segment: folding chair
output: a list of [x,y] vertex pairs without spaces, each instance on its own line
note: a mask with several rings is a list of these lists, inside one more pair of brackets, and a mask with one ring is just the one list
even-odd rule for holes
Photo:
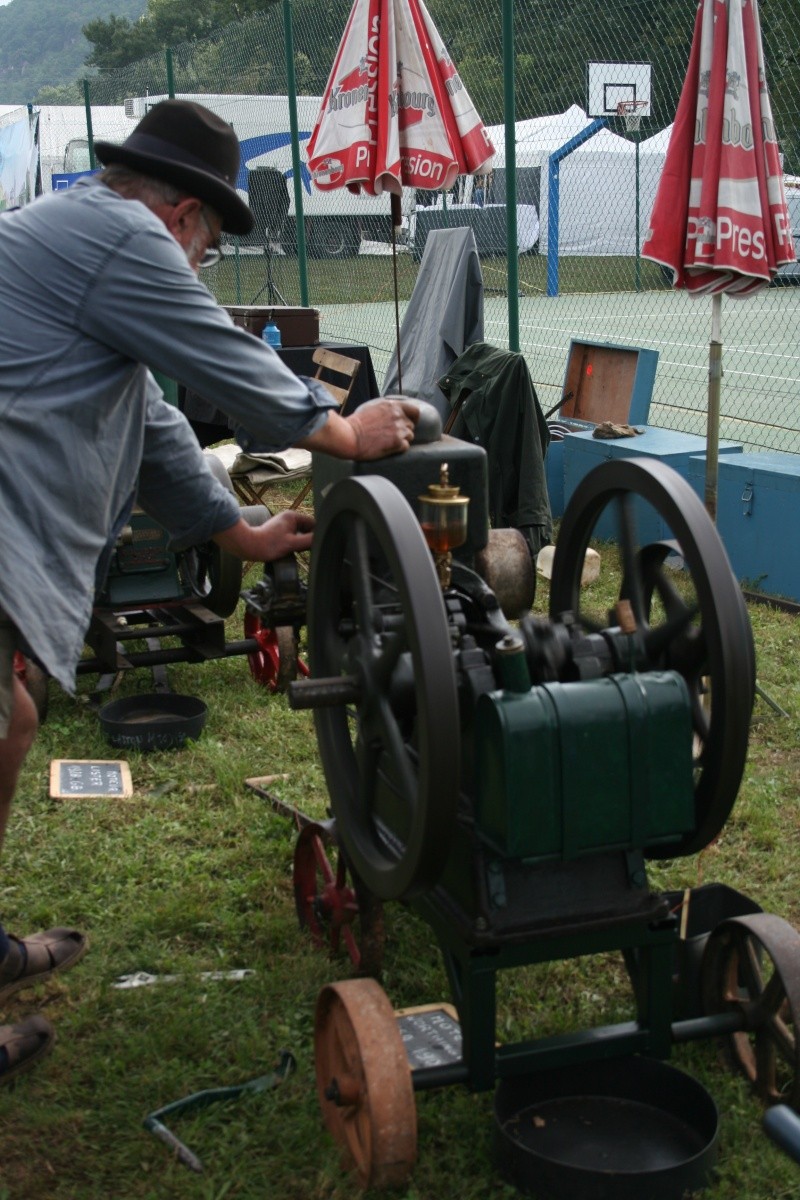
[[[324,347],[319,347],[311,357],[317,368],[314,378],[323,384],[332,394],[339,404],[341,412],[345,409],[361,365],[359,360],[350,358]],[[306,497],[312,485],[312,480],[308,479],[292,502],[290,508],[297,509]],[[346,382],[346,387],[328,378],[327,373]]]

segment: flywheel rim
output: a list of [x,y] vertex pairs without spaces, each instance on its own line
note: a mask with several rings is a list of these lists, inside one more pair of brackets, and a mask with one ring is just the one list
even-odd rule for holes
[[[459,712],[452,648],[443,598],[429,550],[413,511],[396,487],[383,477],[367,476],[340,480],[325,498],[319,514],[309,582],[309,661],[313,678],[357,673],[360,697],[352,711],[342,706],[315,709],[317,737],[339,836],[354,870],[370,891],[383,900],[404,899],[434,885],[441,872],[453,833],[459,788]],[[384,793],[398,791],[408,827],[395,838],[373,815],[373,802],[379,789]],[[392,693],[406,663],[405,705],[414,711],[399,716]],[[378,550],[389,569],[389,585],[373,573],[371,556]],[[354,712],[358,733],[355,745],[348,725]],[[339,630],[349,622],[351,635],[345,644]],[[384,606],[381,596],[388,591],[394,602]]]

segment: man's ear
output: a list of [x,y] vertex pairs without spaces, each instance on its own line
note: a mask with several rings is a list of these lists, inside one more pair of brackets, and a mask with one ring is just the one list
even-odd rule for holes
[[180,242],[188,230],[188,223],[201,208],[201,202],[193,197],[186,197],[174,204],[162,204],[157,207],[156,212],[171,234]]

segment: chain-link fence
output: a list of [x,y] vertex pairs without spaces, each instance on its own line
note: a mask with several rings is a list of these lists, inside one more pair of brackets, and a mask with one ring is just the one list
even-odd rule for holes
[[[704,434],[712,302],[673,291],[659,268],[639,256],[687,63],[694,24],[695,0],[665,0],[655,21],[651,1],[613,0],[603,7],[590,0],[517,0],[514,11],[517,222],[518,236],[513,322],[545,410],[559,403],[571,339],[652,348],[660,353],[649,423]],[[485,294],[485,339],[501,347],[509,344],[509,262],[505,237],[504,79],[501,0],[475,0],[467,6],[430,0],[430,12],[499,151],[492,177],[460,181],[449,195],[416,192],[405,195],[393,263],[388,199],[316,192],[291,142],[287,94],[295,83],[300,145],[310,132],[349,10],[350,0],[293,0],[215,34],[94,79],[89,84],[94,137],[124,137],[156,96],[196,94],[235,126],[249,170],[239,180],[257,217],[254,234],[235,243],[204,278],[223,304],[306,303],[320,310],[322,338],[368,344],[380,382],[395,346],[395,294],[402,310],[414,286],[424,237],[429,229],[472,223],[481,255]],[[786,284],[744,300],[723,299],[722,435],[756,448],[800,451],[800,392],[796,350],[800,328],[800,287]],[[800,171],[800,33],[784,2],[761,0],[761,21],[771,98],[787,178]],[[560,163],[557,243],[553,244],[548,165],[553,154],[595,119],[591,63],[646,65],[651,95],[649,116],[608,114],[605,126]],[[297,212],[302,205],[307,256],[297,254]],[[800,233],[800,185],[789,189],[796,233]]]

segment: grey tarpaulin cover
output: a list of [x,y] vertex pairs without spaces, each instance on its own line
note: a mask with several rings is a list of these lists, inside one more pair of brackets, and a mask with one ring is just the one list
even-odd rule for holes
[[[402,322],[400,331],[401,377],[403,393],[432,403],[444,419],[449,414],[449,404],[436,383],[468,345],[483,340],[484,332],[483,281],[475,238],[471,229],[462,227],[433,231],[428,235],[416,283]],[[400,390],[396,350],[388,367],[382,390],[382,395],[395,394]]]

